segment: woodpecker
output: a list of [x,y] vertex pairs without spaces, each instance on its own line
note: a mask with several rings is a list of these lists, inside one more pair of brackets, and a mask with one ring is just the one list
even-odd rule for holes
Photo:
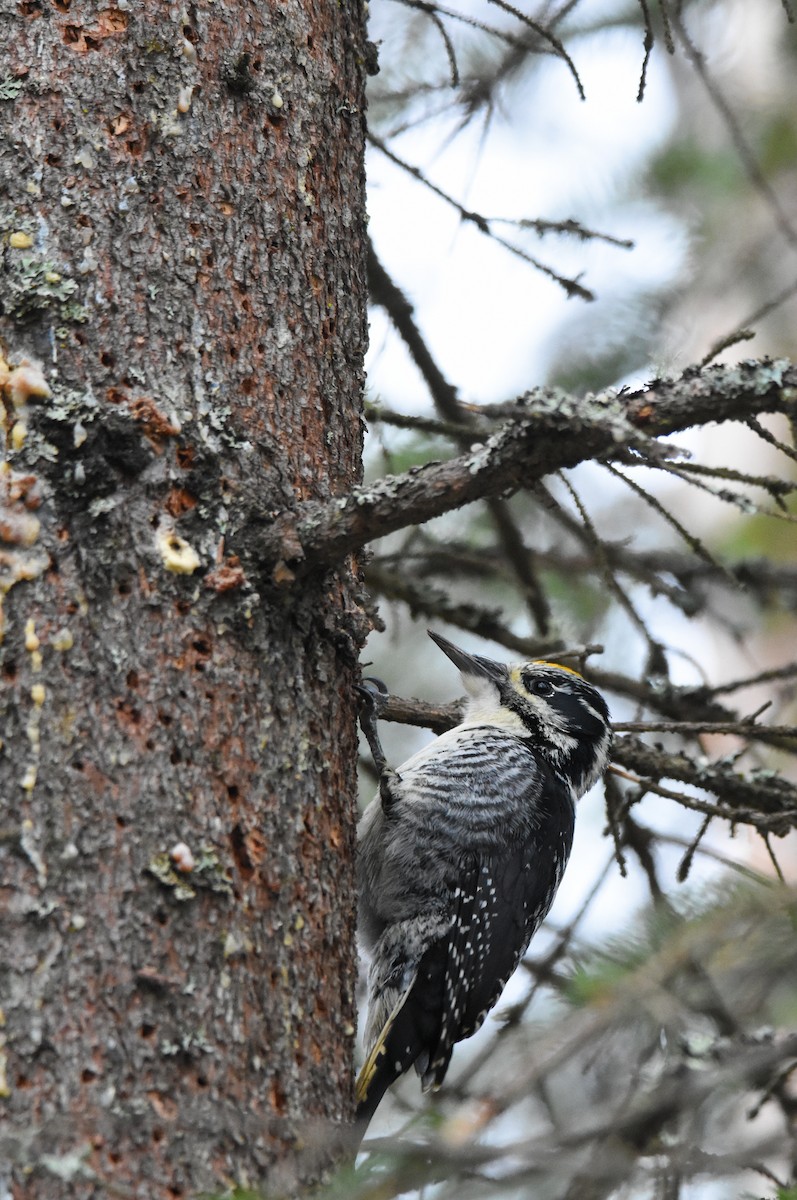
[[357,828],[358,937],[370,961],[364,1062],[356,1086],[358,1132],[361,1136],[388,1087],[413,1065],[426,1092],[442,1085],[456,1043],[476,1032],[496,1002],[553,902],[571,851],[576,801],[598,780],[607,765],[611,736],[607,705],[598,691],[573,669],[541,660],[508,665],[467,653],[431,630],[428,635],[459,670],[469,698],[463,720],[393,771],[388,769],[376,729],[380,696],[369,688],[360,716],[380,777],[379,792],[366,809]]

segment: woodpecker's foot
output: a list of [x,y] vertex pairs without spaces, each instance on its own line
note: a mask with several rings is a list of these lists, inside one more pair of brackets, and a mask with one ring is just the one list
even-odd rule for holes
[[382,681],[374,677],[364,677],[362,684],[356,686],[359,700],[359,719],[361,728],[369,746],[377,773],[381,778],[388,769],[387,762],[378,733],[377,722],[388,698],[388,689]]
[[399,786],[401,782],[401,776],[394,770],[386,766],[380,774],[379,783],[379,790],[382,807],[386,814],[389,812],[392,806],[400,795]]

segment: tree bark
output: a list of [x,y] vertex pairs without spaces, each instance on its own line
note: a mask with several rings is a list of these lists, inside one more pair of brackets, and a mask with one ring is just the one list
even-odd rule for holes
[[352,863],[356,745],[353,693],[357,653],[367,631],[355,562],[346,559],[296,578],[285,562],[260,569],[250,529],[300,501],[329,502],[359,483],[365,311],[363,162],[365,42],[362,5],[303,0],[175,6],[144,0],[112,6],[25,0],[0,17],[5,54],[0,159],[3,274],[0,280],[6,461],[0,485],[0,593],[3,599],[0,866],[0,1153],[12,1197],[39,1197],[114,1195],[172,1198],[241,1184],[290,1190],[319,1174],[334,1153],[321,1141],[307,1150],[307,1122],[339,1122],[348,1117],[354,1028]]

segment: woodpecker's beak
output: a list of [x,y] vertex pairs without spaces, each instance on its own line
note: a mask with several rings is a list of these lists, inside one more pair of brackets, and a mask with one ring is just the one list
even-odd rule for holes
[[496,683],[500,680],[505,680],[507,676],[507,671],[504,665],[479,656],[468,654],[445,638],[431,630],[427,630],[429,636],[435,643],[464,675],[487,679]]

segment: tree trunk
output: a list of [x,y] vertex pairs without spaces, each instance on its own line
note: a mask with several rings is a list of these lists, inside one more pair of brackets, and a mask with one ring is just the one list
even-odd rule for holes
[[5,53],[0,151],[3,276],[0,282],[7,461],[0,485],[0,593],[3,598],[0,866],[1,945],[0,1149],[11,1197],[62,1197],[106,1194],[171,1198],[243,1184],[289,1190],[319,1175],[333,1151],[306,1151],[308,1122],[340,1122],[349,1115],[354,1013],[352,860],[356,747],[353,688],[358,650],[367,628],[353,562],[296,575],[285,559],[264,567],[252,552],[253,537],[298,503],[344,495],[359,480],[365,312],[363,165],[363,6],[302,0],[178,6],[145,0],[108,7],[71,0],[24,0],[0,18]]

